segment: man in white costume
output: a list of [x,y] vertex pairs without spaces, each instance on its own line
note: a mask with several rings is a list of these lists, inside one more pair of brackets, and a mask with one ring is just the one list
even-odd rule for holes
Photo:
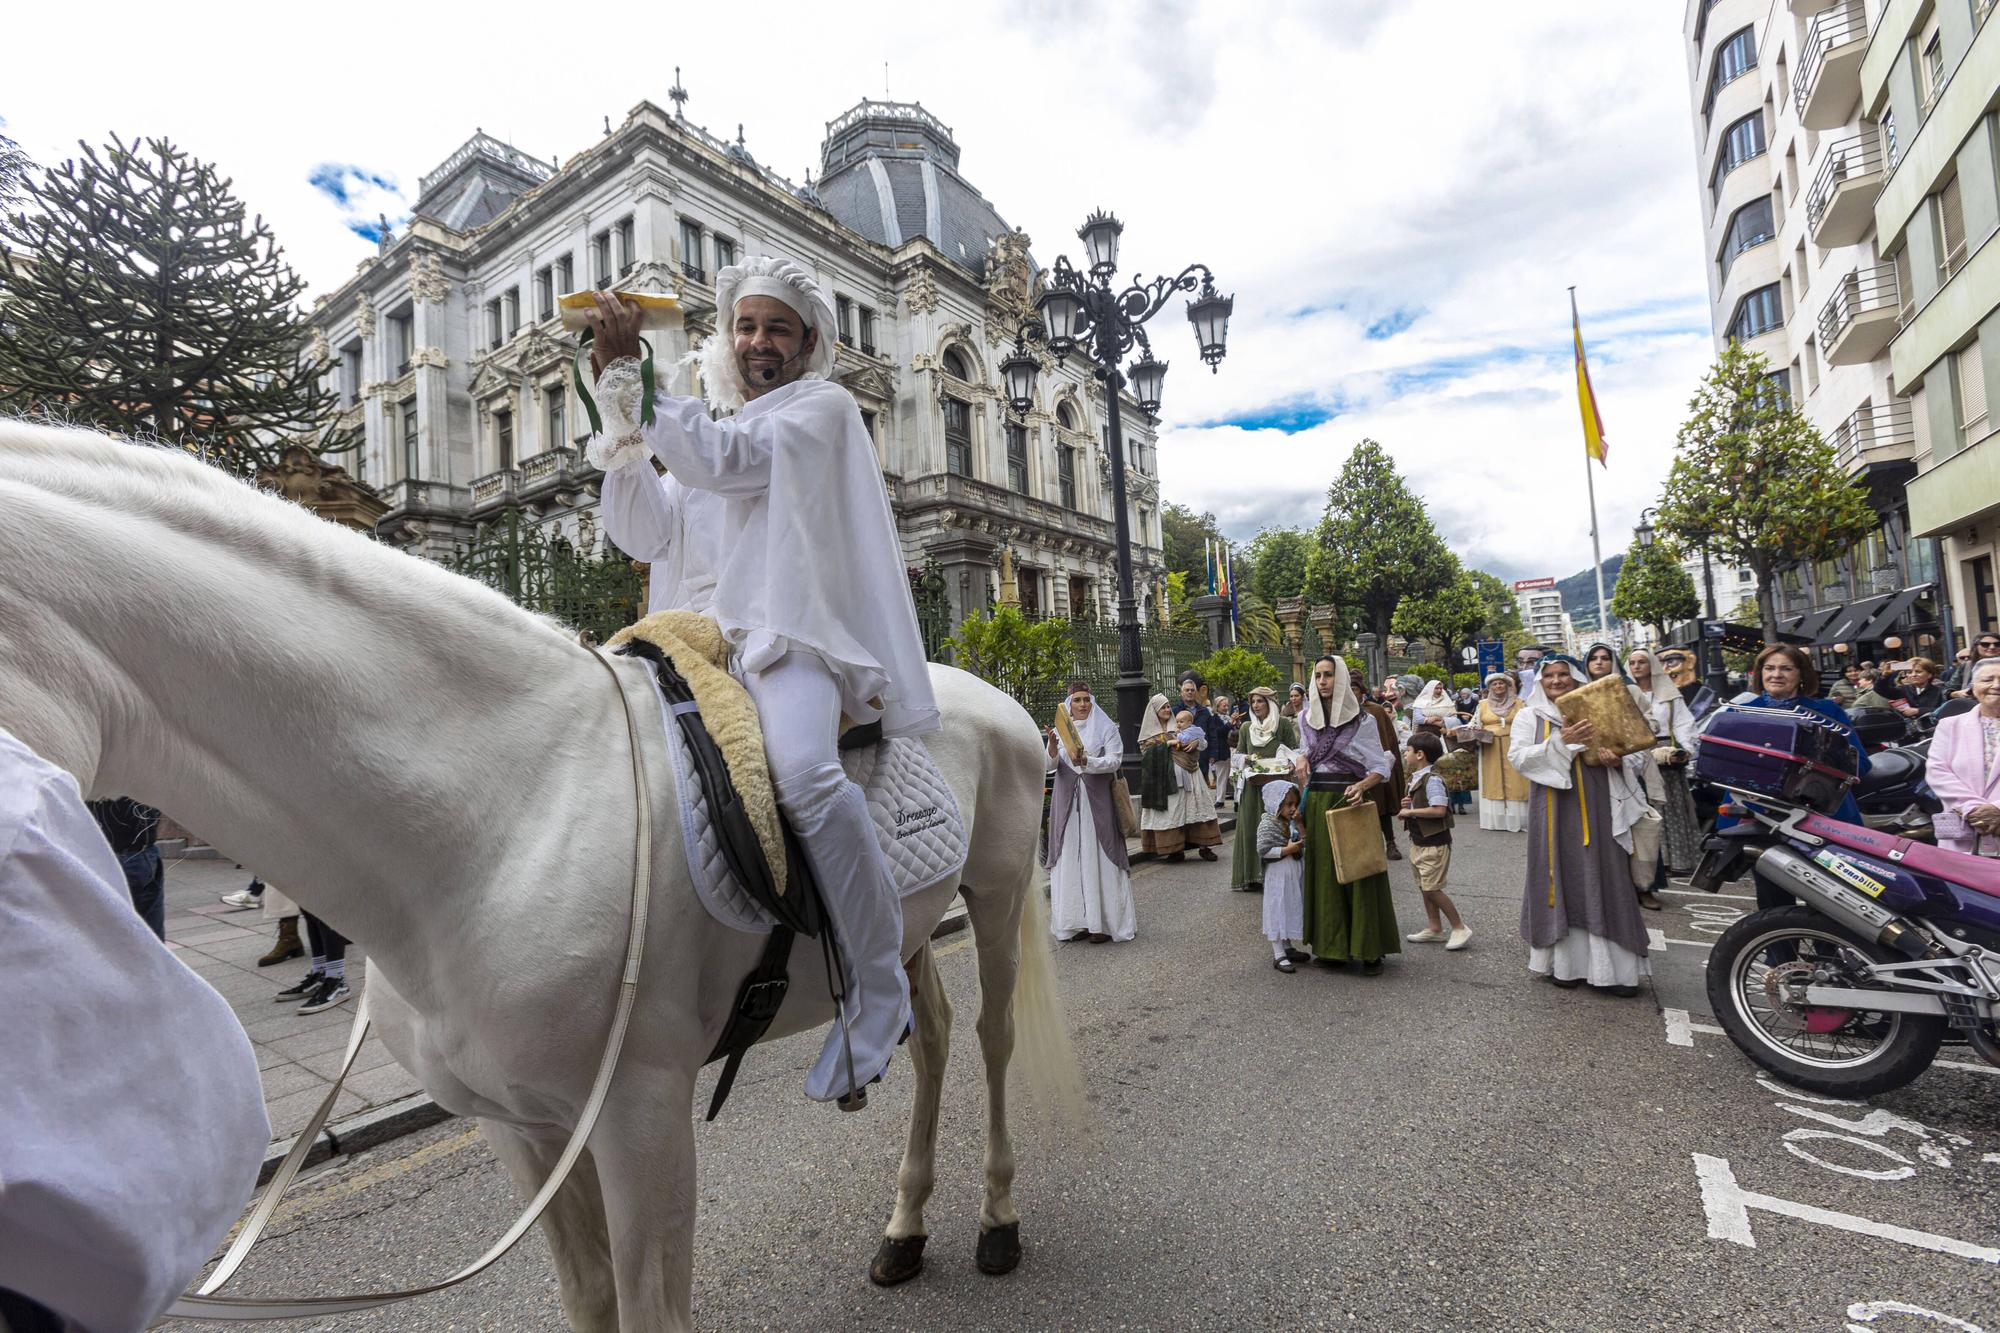
[[[845,777],[836,749],[840,722],[880,722],[885,736],[916,736],[940,728],[903,558],[876,456],[851,395],[828,379],[836,344],[834,311],[811,274],[792,260],[759,256],[716,273],[718,328],[699,358],[704,386],[721,421],[699,399],[657,394],[652,425],[640,426],[638,310],[602,292],[589,320],[605,428],[590,446],[591,460],[607,472],[648,468],[649,449],[690,496],[704,492],[721,500],[720,532],[710,544],[714,588],[707,608],[733,647],[736,668],[760,709],[774,786],[823,889],[846,964],[847,1003],[807,1081],[807,1095],[857,1109],[909,1026],[908,980],[902,965],[900,905],[861,791]],[[690,509],[699,524],[703,500],[681,507],[684,534]]]
[[0,1017],[0,1329],[78,1328],[100,1333],[136,1333],[153,1322],[206,1262],[252,1193],[270,1137],[255,1054],[226,1002],[159,942],[134,910],[125,875],[81,799],[75,780],[0,730]]
[[602,483],[599,511],[607,537],[626,555],[650,563],[648,614],[679,609],[706,614],[712,602],[717,578],[715,563],[721,544],[725,502],[716,492],[691,489],[670,474],[656,474],[651,466],[621,466],[607,472]]

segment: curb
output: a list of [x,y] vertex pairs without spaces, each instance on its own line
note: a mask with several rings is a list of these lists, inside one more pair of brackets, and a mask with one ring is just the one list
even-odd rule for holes
[[[324,1127],[302,1166],[307,1169],[340,1156],[353,1155],[455,1117],[436,1103],[427,1093],[418,1092]],[[933,930],[932,939],[941,939],[965,930],[970,922],[964,904],[955,902]],[[268,1182],[296,1142],[296,1136],[271,1144],[257,1179],[260,1186]]]

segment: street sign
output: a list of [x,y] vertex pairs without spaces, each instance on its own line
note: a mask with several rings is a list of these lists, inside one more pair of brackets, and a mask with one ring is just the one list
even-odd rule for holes
[[1481,639],[1477,645],[1477,657],[1479,673],[1483,681],[1486,676],[1505,670],[1504,649],[1502,641],[1495,639]]
[[1478,659],[1478,653],[1476,647],[1468,646],[1461,651],[1461,660],[1466,666],[1474,665]]

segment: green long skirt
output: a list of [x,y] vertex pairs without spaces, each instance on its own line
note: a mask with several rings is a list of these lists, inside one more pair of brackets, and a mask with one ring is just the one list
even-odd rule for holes
[[1304,857],[1304,917],[1306,940],[1317,957],[1338,961],[1376,961],[1391,953],[1400,953],[1401,938],[1395,915],[1388,874],[1378,874],[1349,885],[1337,881],[1324,814],[1340,800],[1342,790],[1308,791],[1303,821],[1307,840]]
[[1263,878],[1263,864],[1257,854],[1258,832],[1262,819],[1261,783],[1253,784],[1246,773],[1240,787],[1237,802],[1237,818],[1234,835],[1231,878],[1231,889],[1240,890],[1261,885]]

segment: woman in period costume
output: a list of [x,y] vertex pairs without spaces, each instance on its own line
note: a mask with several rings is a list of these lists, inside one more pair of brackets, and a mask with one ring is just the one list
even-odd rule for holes
[[1474,726],[1486,735],[1475,738],[1481,749],[1480,780],[1480,828],[1520,833],[1525,829],[1531,785],[1512,764],[1509,754],[1513,724],[1525,706],[1517,696],[1515,675],[1500,670],[1485,677],[1486,695],[1480,702],[1474,716]]
[[1141,749],[1141,836],[1143,849],[1175,863],[1184,861],[1187,847],[1198,847],[1208,859],[1216,859],[1211,849],[1220,844],[1220,829],[1212,791],[1200,770],[1202,745],[1181,741],[1174,725],[1174,712],[1165,694],[1154,695],[1139,737]]
[[1272,949],[1275,969],[1290,974],[1311,955],[1291,946],[1305,941],[1303,894],[1304,831],[1299,821],[1300,794],[1292,782],[1277,780],[1268,783],[1269,807],[1258,823],[1253,843],[1264,864],[1263,932]]
[[[1288,761],[1300,749],[1297,722],[1284,715],[1273,691],[1261,686],[1249,693],[1249,718],[1238,730],[1238,753],[1248,765],[1263,761]],[[1261,787],[1268,784],[1246,770],[1240,781],[1231,877],[1232,889],[1251,890],[1264,883],[1265,863],[1255,843],[1265,807]]]
[[1066,709],[1080,744],[1080,756],[1072,753],[1053,728],[1048,734],[1049,753],[1056,762],[1045,865],[1050,875],[1053,932],[1060,940],[1088,939],[1093,942],[1128,941],[1136,935],[1136,917],[1124,837],[1118,825],[1116,777],[1124,756],[1118,725],[1096,703],[1086,682],[1071,681]]
[[1539,662],[1538,689],[1513,729],[1509,752],[1514,767],[1530,780],[1529,849],[1520,931],[1530,948],[1528,968],[1566,989],[1585,983],[1623,997],[1636,996],[1639,978],[1650,974],[1647,933],[1633,889],[1630,829],[1649,809],[1641,777],[1645,752],[1621,758],[1594,743],[1590,721],[1565,722],[1556,702],[1583,683],[1584,667],[1573,658],[1553,654]]
[[1696,744],[1695,721],[1678,687],[1652,651],[1637,648],[1627,656],[1626,669],[1641,703],[1641,710],[1651,724],[1660,746],[1653,752],[1662,795],[1656,807],[1663,818],[1662,860],[1669,875],[1683,877],[1691,874],[1700,857],[1701,823],[1689,786],[1687,766]]
[[1356,806],[1390,781],[1394,767],[1380,730],[1387,717],[1365,713],[1343,659],[1324,656],[1316,663],[1301,726],[1304,751],[1298,768],[1308,790],[1305,807],[1304,896],[1305,937],[1317,962],[1335,968],[1355,959],[1367,976],[1380,973],[1384,955],[1401,952],[1388,875],[1384,872],[1350,884],[1337,880],[1325,814],[1337,804]]

